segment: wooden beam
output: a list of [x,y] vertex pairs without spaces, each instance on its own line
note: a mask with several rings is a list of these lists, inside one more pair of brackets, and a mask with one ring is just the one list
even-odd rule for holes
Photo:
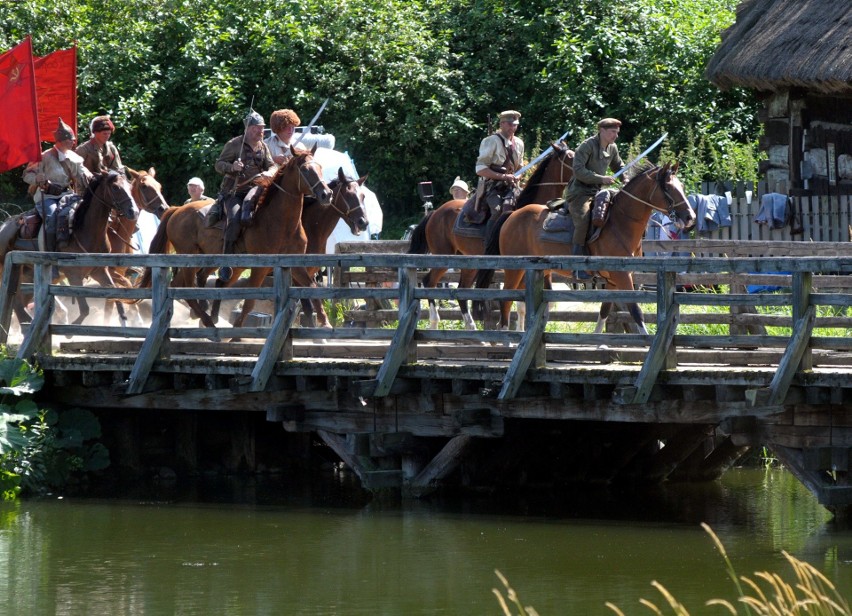
[[289,335],[297,314],[299,305],[296,299],[290,297],[291,269],[275,268],[273,272],[276,302],[275,307],[276,312],[274,321],[269,334],[252,372],[251,379],[250,391],[263,391],[266,387],[282,352],[289,341],[290,350],[288,359],[292,359],[292,340]]
[[22,343],[18,350],[17,358],[30,360],[36,353],[46,350],[48,355],[50,350],[50,323],[54,310],[54,299],[50,294],[49,288],[52,266],[48,264],[34,265],[34,295],[33,299],[35,308],[34,318]]
[[130,375],[127,390],[127,395],[134,395],[142,392],[154,362],[159,358],[162,345],[167,338],[167,332],[173,312],[173,301],[170,297],[168,291],[169,284],[167,276],[168,268],[154,267],[152,271],[152,319],[151,326],[140,350]]
[[[388,352],[376,377],[377,383],[371,397],[385,397],[389,392],[401,365],[405,362],[416,361],[416,347],[413,347],[413,339],[419,315],[419,301],[413,300],[413,291],[412,278],[416,278],[416,270],[400,270],[400,286],[405,285],[406,289],[401,289],[401,298],[408,298],[404,307],[400,304],[400,312],[402,316]],[[414,358],[410,357],[414,350]]]
[[11,325],[11,317],[13,310],[14,303],[19,292],[19,285],[22,266],[12,264],[11,258],[6,258],[2,279],[2,283],[0,283],[0,344],[7,344],[9,332]]
[[457,468],[468,449],[473,439],[468,435],[459,435],[450,439],[441,450],[426,466],[406,487],[407,492],[416,497],[421,497],[435,490],[439,482]]
[[526,286],[527,293],[526,302],[527,306],[526,331],[513,357],[505,377],[498,399],[505,400],[515,397],[526,376],[529,367],[535,362],[537,368],[544,364],[543,334],[547,323],[548,303],[543,300],[544,280],[543,271],[526,271]]
[[811,305],[805,311],[804,315],[795,322],[792,335],[774,376],[768,388],[746,390],[746,398],[753,407],[766,406],[776,406],[782,404],[795,375],[799,370],[800,361],[808,347],[815,320],[816,310],[815,306]]
[[674,295],[676,274],[671,272],[658,272],[658,283],[657,332],[653,339],[648,353],[635,383],[636,390],[631,403],[636,404],[642,404],[648,402],[652,390],[657,381],[659,373],[671,361],[672,344],[679,319],[679,307],[674,301]]

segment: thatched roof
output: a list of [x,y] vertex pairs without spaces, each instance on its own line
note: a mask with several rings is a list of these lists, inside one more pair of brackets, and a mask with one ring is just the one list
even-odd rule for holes
[[852,94],[852,0],[743,0],[737,8],[736,23],[722,32],[722,42],[707,66],[706,75],[709,80],[723,90],[736,86],[765,91],[776,91],[796,87],[826,94]]

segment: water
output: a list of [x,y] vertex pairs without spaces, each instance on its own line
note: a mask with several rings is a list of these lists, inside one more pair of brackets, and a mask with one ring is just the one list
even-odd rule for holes
[[644,597],[663,605],[650,581],[658,580],[695,614],[711,613],[702,603],[711,597],[736,597],[720,556],[698,523],[706,520],[720,536],[739,574],[771,569],[792,580],[782,549],[821,568],[847,596],[852,590],[852,532],[834,529],[829,514],[785,471],[734,470],[719,482],[697,486],[668,486],[639,496],[612,492],[544,498],[510,497],[385,504],[316,490],[291,491],[282,499],[281,485],[257,484],[165,491],[116,500],[50,497],[0,505],[0,613],[7,615],[214,615],[501,614],[491,588],[501,587],[494,570],[504,573],[525,604],[534,606],[542,616],[612,614],[603,604],[611,600],[629,614],[650,613],[637,602]]

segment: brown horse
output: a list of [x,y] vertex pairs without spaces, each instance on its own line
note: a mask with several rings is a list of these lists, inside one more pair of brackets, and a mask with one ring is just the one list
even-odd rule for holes
[[[609,219],[601,231],[599,237],[588,245],[591,256],[637,256],[641,254],[641,242],[651,214],[655,210],[667,213],[672,220],[679,220],[686,228],[695,224],[695,215],[689,205],[681,182],[675,175],[678,165],[648,168],[634,177],[617,193],[612,202]],[[492,241],[487,250],[488,254],[545,256],[554,255],[571,256],[573,248],[569,232],[565,242],[547,239],[548,233],[542,229],[549,212],[545,206],[534,204],[517,210],[499,223],[495,233],[499,233],[499,254]],[[600,271],[598,275],[605,280],[607,289],[634,290],[632,272],[616,271]],[[503,288],[509,290],[523,287],[524,270],[505,271]],[[647,333],[641,308],[634,303],[627,306],[641,333]],[[604,302],[601,306],[595,333],[602,331],[612,306],[612,302]],[[493,270],[482,270],[477,274],[476,286],[482,288],[489,286]],[[502,302],[499,328],[508,329],[510,302]],[[551,270],[545,273],[545,288],[551,288]],[[518,319],[518,328],[523,329],[523,318]],[[574,272],[559,272],[572,278]]]
[[[162,193],[162,186],[155,178],[156,172],[153,167],[147,171],[137,171],[127,167],[126,171],[131,180],[131,194],[139,209],[154,215],[159,219],[169,206]],[[133,253],[143,247],[135,245],[133,237],[137,230],[137,220],[132,220],[122,217],[112,217],[108,228],[111,250],[113,254]],[[127,277],[127,267],[115,267],[110,269],[110,274],[116,282],[123,286],[132,286]],[[113,309],[115,302],[106,299],[103,318],[105,324],[111,321]],[[137,309],[135,318],[141,323]],[[85,298],[80,298],[79,302],[85,302]],[[131,310],[135,310],[137,306],[132,306]]]
[[[484,233],[486,225],[482,225],[481,235],[469,236],[456,233],[456,222],[466,201],[460,200],[451,200],[428,214],[412,232],[408,254],[467,255],[483,255],[485,251]],[[532,203],[544,203],[561,196],[565,187],[573,177],[573,152],[562,142],[551,146],[552,150],[538,166],[519,196],[515,208],[520,208]],[[447,268],[434,268],[429,271],[423,280],[423,287],[434,288],[446,274]],[[466,330],[477,329],[469,312],[467,300],[459,300],[459,305]],[[461,270],[458,288],[471,288],[476,274],[476,270]],[[440,320],[434,300],[429,299],[430,328],[436,329]]]
[[[132,220],[138,218],[138,210],[131,194],[129,184],[124,175],[112,170],[95,176],[91,181],[77,209],[74,219],[72,236],[67,245],[58,248],[56,252],[77,253],[109,253],[111,247],[107,231],[111,211],[115,210],[119,216]],[[83,268],[70,266],[59,270],[56,281],[64,275],[71,285],[79,286],[83,284],[84,280],[91,277],[102,286],[116,287],[107,267],[95,267]],[[0,229],[0,273],[2,273],[3,261],[7,252],[13,249],[30,250],[38,250],[37,244],[16,242],[17,228],[17,219],[13,218],[5,222]],[[81,312],[73,324],[81,324],[89,314],[88,305],[81,301],[79,305]],[[21,323],[29,322],[29,317],[20,303],[16,302],[15,313]]]
[[[258,203],[253,224],[243,230],[236,247],[236,252],[246,254],[303,254],[307,246],[307,239],[301,220],[304,196],[313,196],[321,203],[327,205],[331,202],[332,190],[323,182],[321,167],[313,158],[313,151],[293,151],[293,157],[280,168]],[[199,210],[211,202],[203,201],[170,208],[163,214],[160,225],[149,247],[149,253],[167,253],[172,246],[178,254],[220,254],[223,246],[223,228],[207,228]],[[195,287],[199,268],[182,268],[173,275],[172,287]],[[192,310],[206,327],[215,327],[215,320],[203,310],[198,300],[186,300]],[[271,268],[253,268],[247,283],[248,287],[259,287]],[[304,286],[315,286],[304,267],[292,271],[295,283]],[[256,302],[252,299],[245,299],[241,313],[233,325],[239,328]],[[151,286],[151,271],[147,268],[138,286]],[[230,280],[234,283],[245,268],[235,268]]]
[[[305,196],[302,215],[302,225],[308,240],[306,254],[325,254],[327,241],[340,219],[344,219],[353,235],[358,235],[367,230],[369,223],[362,195],[358,188],[366,181],[366,175],[355,181],[344,174],[343,169],[339,167],[337,178],[327,183],[333,194],[331,204],[323,207],[316,198]],[[331,327],[321,300],[310,301],[302,300],[303,313],[308,321],[313,321],[313,315],[316,315],[316,325],[320,327]],[[199,286],[203,286],[204,282],[213,270],[206,270],[199,273]],[[310,277],[314,279],[319,270],[319,267],[306,267]],[[215,309],[212,316],[215,320],[217,313]]]

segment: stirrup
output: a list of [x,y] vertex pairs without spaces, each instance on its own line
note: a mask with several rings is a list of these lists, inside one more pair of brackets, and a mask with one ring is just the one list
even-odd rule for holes
[[219,268],[217,276],[220,281],[225,282],[230,281],[233,275],[233,271],[231,267],[227,266],[222,266],[224,267]]
[[574,278],[578,280],[590,280],[594,277],[587,272],[588,271],[582,270],[578,270],[574,272]]

